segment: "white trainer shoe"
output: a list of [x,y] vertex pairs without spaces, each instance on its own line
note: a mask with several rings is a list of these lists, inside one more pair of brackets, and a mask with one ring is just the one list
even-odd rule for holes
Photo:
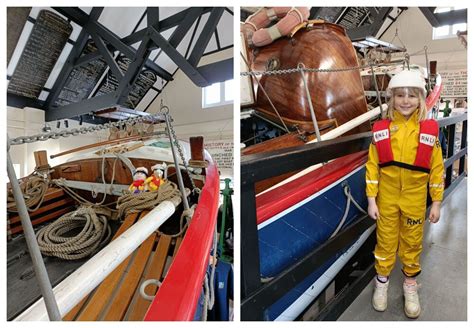
[[382,312],[386,310],[387,306],[388,290],[389,283],[388,279],[387,282],[383,283],[376,279],[375,277],[375,286],[372,301],[373,308],[377,311],[378,311]]
[[407,317],[410,318],[414,319],[418,318],[421,312],[421,308],[419,300],[418,291],[419,286],[418,284],[414,285],[408,285],[404,283],[403,286],[405,303],[404,304],[404,310]]

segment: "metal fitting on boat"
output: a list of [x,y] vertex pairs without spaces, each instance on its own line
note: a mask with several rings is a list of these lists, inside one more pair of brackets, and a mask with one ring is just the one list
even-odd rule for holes
[[141,284],[139,292],[142,297],[146,300],[153,301],[155,295],[151,296],[151,295],[146,294],[145,289],[148,285],[153,284],[157,286],[158,288],[161,286],[161,282],[159,280],[155,279],[148,279]]

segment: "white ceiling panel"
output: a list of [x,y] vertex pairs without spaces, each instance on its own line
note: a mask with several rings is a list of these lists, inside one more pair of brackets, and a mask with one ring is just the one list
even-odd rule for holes
[[100,16],[98,22],[102,24],[113,32],[121,38],[129,35],[133,30],[137,24],[142,15],[146,8],[140,7],[105,7]]
[[188,55],[189,58],[189,56],[196,43],[199,36],[201,34],[204,27],[210,15],[210,13],[207,13],[203,15],[202,14],[200,22],[197,29],[195,36],[193,42],[192,40],[191,50]]
[[73,30],[69,38],[70,39],[74,41],[76,41],[82,29],[79,25],[73,22],[70,22],[73,28]]
[[[197,20],[196,20],[191,27],[188,32],[178,46],[177,49],[180,53],[184,56],[191,40],[191,36],[192,36],[194,30],[197,23]],[[196,35],[195,38],[197,37]]]
[[158,93],[158,92],[152,89],[150,89],[147,93],[142,99],[135,109],[138,110],[142,111],[146,109],[146,108],[153,100]]
[[217,28],[219,36],[219,40],[221,48],[233,45],[233,17],[229,12],[225,11],[224,12],[217,26]]
[[91,14],[89,13],[91,12],[93,7],[78,7],[87,14]]
[[66,44],[57,61],[44,87],[51,89],[53,86],[58,76],[72,49],[73,48],[71,44],[67,43]]
[[49,92],[45,91],[41,91],[40,95],[38,97],[39,100],[45,101],[47,98],[49,94]]
[[204,52],[204,54],[208,52],[213,51],[217,49],[217,43],[215,35],[215,33],[213,33],[206,48]]
[[160,7],[159,10],[159,17],[160,21],[167,18],[184,10],[188,8],[189,7]]
[[156,61],[157,65],[158,65],[167,71],[172,74],[176,70],[177,66],[164,52],[162,52]]

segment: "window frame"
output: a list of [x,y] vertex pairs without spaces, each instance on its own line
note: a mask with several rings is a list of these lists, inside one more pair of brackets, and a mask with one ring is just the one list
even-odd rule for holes
[[[234,80],[235,79],[231,79],[224,81],[215,83],[207,87],[203,87],[202,90],[202,109],[206,109],[211,108],[218,107],[230,104],[233,104],[234,100],[234,99],[229,100],[225,101],[226,82]],[[206,101],[206,94],[209,87],[215,85],[215,84],[219,84],[220,90],[219,101],[215,103],[207,104]]]
[[[432,40],[442,40],[446,39],[455,38],[457,37],[457,31],[454,31],[454,26],[457,25],[462,24],[466,24],[466,31],[467,29],[467,22],[465,23],[460,23],[449,25],[445,25],[437,27],[433,27],[432,36]],[[435,14],[437,12],[449,12],[451,11],[464,9],[465,8],[449,7],[440,7],[440,11],[435,10]],[[440,36],[436,36],[436,30],[445,27],[449,27],[448,30],[448,34]],[[448,10],[445,9],[450,9]]]

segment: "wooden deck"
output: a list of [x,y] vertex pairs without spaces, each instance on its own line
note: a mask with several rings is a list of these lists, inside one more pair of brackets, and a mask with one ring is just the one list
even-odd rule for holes
[[[144,299],[139,295],[139,289],[142,282],[149,279],[157,279],[162,281],[172,260],[179,248],[182,238],[173,238],[167,235],[162,235],[158,233],[154,233],[133,253],[120,265],[91,293],[85,298],[62,319],[66,321],[142,321],[151,302]],[[116,238],[148,212],[143,212],[139,214],[130,214],[125,220],[113,238]],[[145,290],[148,295],[154,295],[157,289],[155,285],[148,285]]]

